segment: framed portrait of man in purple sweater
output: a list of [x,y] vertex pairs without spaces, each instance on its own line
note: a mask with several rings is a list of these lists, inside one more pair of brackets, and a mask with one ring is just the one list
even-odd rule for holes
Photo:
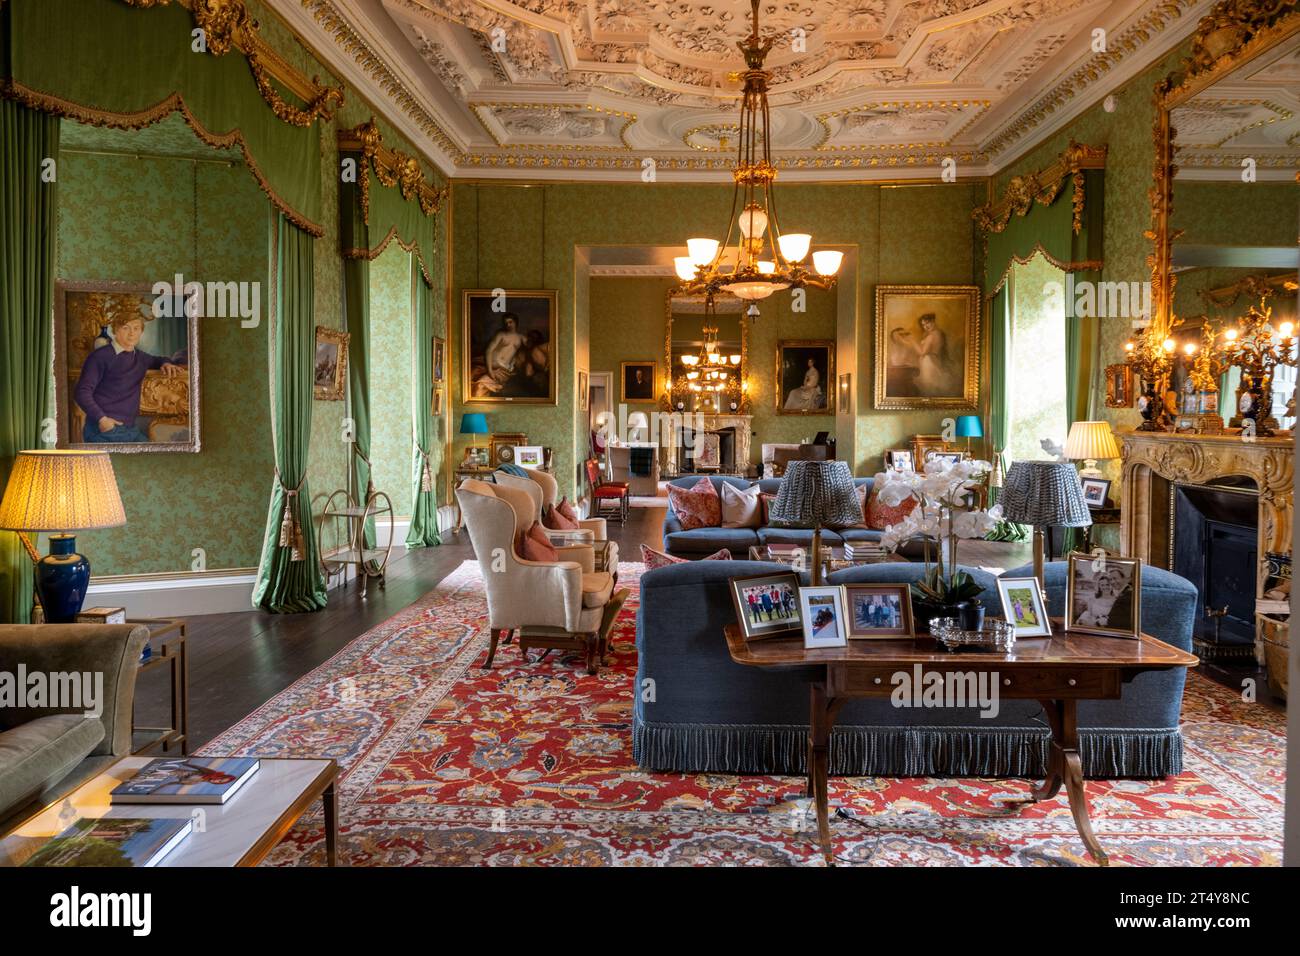
[[199,314],[202,310],[198,299],[188,311],[183,293],[155,295],[152,284],[109,281],[60,280],[55,287],[55,392],[59,447],[128,452],[199,452]]

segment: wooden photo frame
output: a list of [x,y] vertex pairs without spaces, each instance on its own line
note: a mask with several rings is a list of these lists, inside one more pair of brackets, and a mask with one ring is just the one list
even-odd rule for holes
[[[118,453],[174,452],[200,452],[200,378],[201,364],[199,324],[203,309],[202,293],[189,288],[158,295],[153,284],[103,280],[59,280],[55,283],[53,356],[56,442],[57,448],[88,449]],[[103,361],[121,347],[134,349],[149,367],[128,401],[121,398],[122,389],[106,389],[114,373]]]
[[850,639],[894,639],[915,637],[915,632],[909,584],[849,584],[844,586],[847,619],[847,634]]
[[835,381],[835,362],[836,344],[834,340],[779,340],[776,349],[775,378],[775,400],[777,414],[786,415],[833,414],[835,409],[830,389]]
[[998,578],[997,586],[1004,619],[1014,626],[1016,638],[1052,636],[1051,626],[1037,577],[1019,578]]
[[981,350],[980,319],[980,288],[972,285],[877,285],[875,317],[875,408],[902,410],[976,407],[979,396],[979,374]]
[[802,627],[799,609],[800,580],[797,573],[790,571],[777,572],[733,578],[728,581],[737,621],[746,640],[755,640],[798,633]]
[[848,613],[846,607],[845,588],[838,586],[800,587],[798,593],[804,649],[838,648],[848,646]]
[[322,326],[315,326],[315,352],[313,370],[313,395],[316,400],[343,401],[346,393],[348,366],[349,333]]
[[1134,559],[1073,552],[1068,556],[1066,614],[1065,621],[1066,629],[1084,633],[1132,638],[1139,637],[1141,625],[1141,561]]
[[462,402],[466,404],[520,404],[557,405],[556,381],[557,293],[553,290],[467,290],[462,293]]
[[1106,508],[1109,498],[1109,492],[1111,485],[1111,479],[1084,476],[1080,478],[1085,502],[1090,509]]

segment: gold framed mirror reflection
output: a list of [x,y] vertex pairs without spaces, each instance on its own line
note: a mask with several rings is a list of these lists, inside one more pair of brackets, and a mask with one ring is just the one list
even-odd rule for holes
[[710,303],[705,296],[685,294],[680,287],[673,287],[665,295],[664,385],[659,404],[664,411],[699,412],[707,414],[750,413],[750,402],[746,381],[749,362],[749,329],[743,300],[729,295],[718,295]]

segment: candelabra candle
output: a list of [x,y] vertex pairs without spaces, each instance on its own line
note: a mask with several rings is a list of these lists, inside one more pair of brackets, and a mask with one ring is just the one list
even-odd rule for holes
[[1268,303],[1271,290],[1262,295],[1258,306],[1251,305],[1235,327],[1224,330],[1220,351],[1224,364],[1241,369],[1241,383],[1237,388],[1236,413],[1228,425],[1246,429],[1261,437],[1272,436],[1279,424],[1272,414],[1272,382],[1277,365],[1294,365],[1296,361],[1296,346],[1293,323],[1284,322],[1275,330],[1271,323],[1272,308]]
[[1173,339],[1153,326],[1148,326],[1140,331],[1133,340],[1125,344],[1126,360],[1145,387],[1137,402],[1144,421],[1137,429],[1141,431],[1164,431],[1169,423],[1163,396],[1168,387],[1176,344]]

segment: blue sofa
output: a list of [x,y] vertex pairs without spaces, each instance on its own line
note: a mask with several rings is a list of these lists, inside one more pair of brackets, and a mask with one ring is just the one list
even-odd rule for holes
[[[727,548],[734,558],[747,559],[750,546],[772,543],[811,545],[813,529],[768,527],[750,528],[709,527],[684,530],[670,502],[663,527],[665,551],[677,557],[696,558]],[[840,545],[845,541],[880,540],[881,531],[863,528],[823,529],[822,540],[825,545]],[[754,480],[729,477],[707,476],[716,488],[725,483],[744,488],[758,483],[762,493],[776,495],[781,485],[781,478]],[[695,485],[703,476],[696,475],[674,479],[668,484],[683,487]],[[869,496],[875,478],[854,478],[855,486],[865,486]]]
[[[633,717],[633,755],[642,769],[662,771],[804,774],[808,715],[808,683],[818,671],[796,667],[781,672],[736,664],[730,660],[722,628],[736,619],[727,581],[732,577],[772,572],[772,563],[733,560],[676,564],[643,574],[637,632],[638,661],[637,688],[654,688],[636,695]],[[1040,777],[1045,771],[1050,736],[1038,702],[1003,700],[996,718],[981,718],[974,708],[900,709],[883,700],[850,700],[841,710],[831,741],[831,773],[842,775]],[[1085,775],[1092,778],[1157,778],[1182,771],[1182,740],[1178,727],[1185,673],[1181,670],[1141,675],[1125,686],[1120,701],[1079,703],[1080,745]],[[1142,614],[1144,631],[1190,652],[1197,591],[1188,581],[1161,569],[1143,567]],[[832,573],[828,583],[910,583],[924,573],[923,564],[882,562]],[[1045,571],[1050,613],[1062,613],[1065,589],[1065,563],[1052,562]],[[985,605],[999,607],[993,575],[976,569],[967,569],[985,589]],[[1006,576],[1027,577],[1032,571],[1020,567]]]

